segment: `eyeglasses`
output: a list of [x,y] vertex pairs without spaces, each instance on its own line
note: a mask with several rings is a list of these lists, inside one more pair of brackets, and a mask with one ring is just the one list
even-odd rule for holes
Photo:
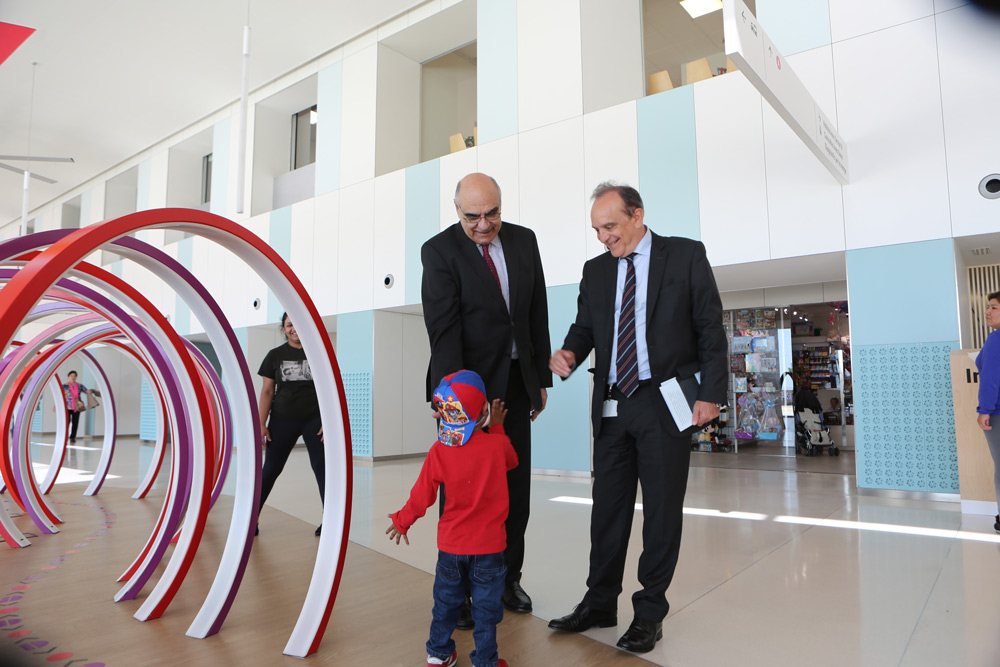
[[477,214],[467,213],[458,208],[465,221],[471,224],[476,224],[481,220],[485,219],[487,222],[494,223],[500,220],[501,216],[500,206],[498,206],[483,214]]

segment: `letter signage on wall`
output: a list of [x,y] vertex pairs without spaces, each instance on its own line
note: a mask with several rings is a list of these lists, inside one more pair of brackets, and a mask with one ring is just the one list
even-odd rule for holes
[[826,116],[763,30],[756,18],[742,0],[724,0],[723,14],[724,22],[724,35],[727,54],[755,87],[815,155],[842,184],[849,183],[849,175],[846,145],[833,124]]

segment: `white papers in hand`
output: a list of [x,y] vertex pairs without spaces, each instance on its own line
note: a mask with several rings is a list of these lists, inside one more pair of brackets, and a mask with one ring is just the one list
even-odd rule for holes
[[[692,426],[694,397],[689,398],[684,392],[676,376],[660,384],[659,389],[679,431],[683,432]],[[696,381],[694,385],[695,391],[700,383],[700,371],[694,375]],[[689,378],[686,382],[691,382]]]

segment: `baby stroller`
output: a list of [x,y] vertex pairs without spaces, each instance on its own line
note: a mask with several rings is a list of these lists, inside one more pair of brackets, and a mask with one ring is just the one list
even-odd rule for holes
[[822,453],[822,447],[828,447],[827,452],[829,456],[839,456],[840,451],[831,438],[829,428],[823,424],[822,415],[818,415],[810,409],[806,408],[797,413],[796,426],[796,453],[803,453],[807,456],[813,456]]

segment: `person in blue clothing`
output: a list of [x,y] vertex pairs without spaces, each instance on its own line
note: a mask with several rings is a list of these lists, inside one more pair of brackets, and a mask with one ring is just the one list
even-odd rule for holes
[[[978,413],[978,423],[986,438],[994,463],[994,481],[997,498],[1000,504],[1000,419],[994,419],[1000,412],[1000,331],[1000,291],[988,294],[988,304],[985,315],[986,325],[994,330],[987,338],[976,360],[976,365],[979,372]],[[1000,534],[1000,512],[995,519],[994,529]]]

